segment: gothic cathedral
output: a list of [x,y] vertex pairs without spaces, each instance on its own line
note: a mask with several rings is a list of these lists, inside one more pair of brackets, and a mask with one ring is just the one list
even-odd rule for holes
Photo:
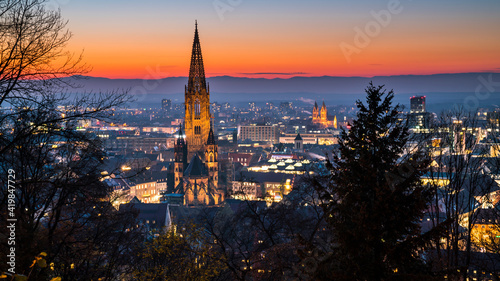
[[337,129],[337,120],[336,116],[335,116],[333,121],[328,120],[327,108],[324,102],[324,100],[321,109],[318,108],[318,105],[316,101],[315,103],[312,115],[312,123],[318,125],[323,128],[327,128],[332,127],[336,129]]
[[209,134],[211,117],[210,110],[210,99],[209,88],[206,82],[202,55],[197,26],[196,24],[194,39],[192,50],[191,60],[188,84],[185,88],[185,130],[188,148],[188,159],[190,159],[195,152],[202,151]]
[[224,192],[218,188],[218,148],[211,123],[209,87],[206,82],[201,48],[198,31],[196,22],[194,40],[192,50],[188,84],[185,88],[185,114],[184,125],[185,135],[183,135],[181,126],[178,132],[174,150],[175,152],[174,175],[175,192],[184,194],[184,202],[188,205],[212,205],[221,203],[224,199]]

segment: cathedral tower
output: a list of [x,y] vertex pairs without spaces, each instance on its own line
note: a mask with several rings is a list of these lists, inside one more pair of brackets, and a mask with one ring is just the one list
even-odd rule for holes
[[[178,143],[175,150],[175,177],[176,193],[184,194],[184,200],[186,205],[216,205],[221,203],[224,199],[224,192],[218,188],[218,147],[211,124],[209,88],[206,82],[198,30],[196,23],[191,59],[190,70],[188,84],[185,88],[185,125],[186,140]],[[188,164],[186,159],[190,159]]]
[[195,32],[192,50],[189,77],[188,84],[185,88],[185,127],[188,155],[188,159],[191,159],[192,155],[197,152],[203,152],[205,143],[208,138],[210,127],[210,101],[209,88],[206,82],[201,48],[198,31],[196,22],[195,27]]
[[320,111],[320,117],[321,121],[320,121],[322,125],[326,126],[328,122],[327,111],[326,104],[325,106],[324,100]]
[[209,179],[213,184],[216,189],[218,186],[218,146],[216,143],[212,127],[210,127],[209,135],[205,146],[205,164],[206,164],[209,176]]
[[320,120],[319,115],[319,109],[317,104],[316,101],[313,109],[312,119],[313,117],[313,123],[319,123]]

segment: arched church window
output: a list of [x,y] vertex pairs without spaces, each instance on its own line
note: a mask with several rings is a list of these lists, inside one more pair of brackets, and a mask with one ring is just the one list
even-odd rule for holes
[[196,112],[194,112],[195,118],[200,118],[201,111],[200,102],[197,98],[195,101],[194,107],[194,111]]

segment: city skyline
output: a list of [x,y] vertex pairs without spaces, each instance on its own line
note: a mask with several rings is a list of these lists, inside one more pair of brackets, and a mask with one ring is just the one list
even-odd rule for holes
[[0,203],[0,279],[52,281],[69,280],[241,280],[500,280],[500,39],[496,36],[499,23],[500,2],[493,1],[363,0],[261,1],[227,0],[145,1],[1,0],[0,5]]
[[500,47],[500,39],[493,34],[500,21],[496,16],[500,10],[500,3],[491,1],[460,1],[435,3],[430,1],[359,1],[352,3],[345,1],[274,2],[268,3],[261,1],[200,1],[164,2],[153,0],[141,3],[130,1],[109,1],[105,3],[94,1],[50,1],[50,5],[60,8],[74,36],[67,48],[77,54],[83,49],[84,61],[92,67],[89,76],[113,78],[132,78],[145,79],[184,76],[188,75],[189,49],[194,21],[198,20],[204,48],[206,52],[207,77],[228,75],[240,77],[283,78],[294,76],[365,76],[477,72],[499,72],[500,58],[496,52]]

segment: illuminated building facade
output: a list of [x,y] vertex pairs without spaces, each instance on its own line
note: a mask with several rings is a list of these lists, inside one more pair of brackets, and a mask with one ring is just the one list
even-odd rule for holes
[[218,148],[211,123],[209,90],[205,78],[203,62],[197,26],[196,23],[195,33],[192,51],[189,77],[188,84],[185,89],[185,136],[180,126],[174,148],[174,192],[180,194],[184,194],[184,203],[188,205],[215,205],[221,203],[224,199],[224,192],[218,188],[218,174],[219,170],[218,159]]
[[321,109],[318,108],[318,105],[316,101],[313,109],[312,118],[312,120],[313,124],[317,124],[324,128],[333,128],[337,129],[338,128],[337,119],[335,115],[333,120],[328,120],[328,115],[327,108],[324,102],[324,100]]
[[278,127],[274,126],[254,125],[249,126],[239,126],[239,139],[243,141],[248,139],[252,141],[262,141],[274,143],[277,143],[279,139],[279,132]]
[[210,122],[211,118],[210,107],[210,100],[209,87],[205,78],[204,67],[198,31],[196,23],[194,40],[192,50],[188,84],[185,88],[185,111],[184,126],[186,137],[188,156],[190,160],[194,153],[203,152],[205,143],[207,141],[210,129]]

